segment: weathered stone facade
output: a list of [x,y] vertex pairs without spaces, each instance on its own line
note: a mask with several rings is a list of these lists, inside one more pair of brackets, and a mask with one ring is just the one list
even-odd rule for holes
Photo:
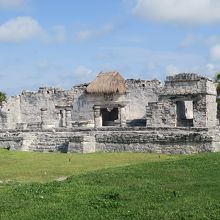
[[[100,151],[122,151],[145,152],[172,153],[194,153],[208,151],[220,151],[220,144],[219,129],[216,118],[217,114],[216,95],[216,89],[214,83],[207,78],[196,74],[181,74],[167,77],[164,86],[157,80],[148,81],[146,80],[125,80],[123,85],[118,85],[114,76],[121,77],[118,73],[111,73],[108,77],[112,78],[114,85],[114,89],[118,91],[117,86],[125,86],[119,88],[126,92],[104,93],[88,93],[87,88],[89,84],[85,84],[73,87],[72,89],[65,91],[61,89],[49,88],[41,88],[36,92],[32,92],[24,91],[20,96],[9,97],[0,110],[0,146],[11,150],[42,151],[77,152],[86,153]],[[106,76],[102,72],[101,77]]]
[[[33,92],[25,91],[21,94],[13,97],[9,97],[6,103],[3,103],[0,113],[0,129],[30,128],[40,128],[42,120],[47,120],[42,123],[47,126],[45,123],[49,123],[48,126],[52,128],[67,127],[94,127],[94,106],[100,106],[100,108],[105,108],[109,107],[112,108],[120,106],[125,113],[121,116],[126,118],[127,123],[133,124],[145,121],[145,106],[148,102],[157,101],[159,92],[161,89],[160,82],[157,80],[150,81],[140,80],[126,80],[126,94],[122,95],[114,94],[115,95],[98,94],[100,95],[92,94],[87,94],[85,90],[88,84],[76,86],[67,91],[56,88],[40,88],[38,92]],[[44,115],[42,119],[42,114]]]
[[202,127],[215,127],[216,125],[217,110],[216,97],[216,89],[214,83],[206,77],[199,76],[195,74],[178,74],[180,75],[171,76],[167,77],[166,81],[161,93],[158,98],[158,102],[152,102],[147,105],[147,126],[168,126],[175,127],[179,126]]

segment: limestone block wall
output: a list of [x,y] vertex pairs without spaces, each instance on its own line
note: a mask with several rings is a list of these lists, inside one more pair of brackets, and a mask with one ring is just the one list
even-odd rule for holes
[[215,90],[213,92],[213,83],[207,78],[196,74],[182,73],[184,74],[179,74],[172,76],[168,76],[166,79],[164,87],[162,93],[165,95],[173,95],[178,96],[176,95],[181,95],[186,94],[184,95],[191,94],[200,94],[205,93],[212,92],[216,93]]
[[75,121],[85,121],[94,120],[93,111],[93,105],[88,98],[86,93],[85,95],[85,90],[88,84],[82,84],[84,85],[74,86],[72,89],[72,90],[74,94],[74,99],[72,104],[73,108],[72,113],[72,120]]
[[[147,126],[151,126],[158,127],[162,126],[165,127],[173,127],[177,126],[177,121],[176,102],[165,98],[166,99],[160,99],[160,102],[153,103],[149,103],[149,104],[146,110],[147,114],[146,118],[147,122]],[[196,98],[193,102],[193,113],[189,113],[193,115],[193,126],[196,127],[212,127],[216,126],[216,121],[217,115],[216,108],[217,110],[216,97],[212,95],[206,95],[204,96],[200,96]]]
[[[215,125],[215,111],[216,105],[215,101],[216,93],[215,87],[213,83],[205,77],[199,76],[195,74],[177,74],[179,75],[167,77],[164,87],[158,80],[134,80],[132,79],[126,80],[126,94],[109,96],[104,94],[96,95],[87,94],[85,90],[88,84],[78,85],[67,91],[56,88],[40,88],[38,92],[23,92],[20,96],[9,97],[6,103],[4,103],[0,110],[0,129],[6,129],[25,128],[25,124],[29,124],[29,128],[39,128],[41,120],[41,109],[47,109],[46,120],[50,122],[50,126],[58,127],[66,125],[62,119],[60,115],[68,116],[68,127],[72,127],[72,122],[79,126],[89,124],[90,127],[94,125],[94,114],[93,107],[96,105],[104,108],[119,105],[125,106],[123,116],[126,120],[128,126],[143,126],[146,121],[147,116],[147,126],[176,126],[176,102],[180,100],[193,101],[193,110],[194,126],[199,127],[208,126],[210,127]],[[146,112],[146,107],[148,104],[151,109]],[[65,112],[66,108],[72,111]]]
[[11,96],[13,97],[9,97],[6,102],[3,103],[3,105],[0,110],[0,129],[6,129],[15,128],[17,123],[21,122],[21,115],[20,100],[20,96]]
[[21,131],[19,132],[15,130],[11,130],[11,131],[4,133],[0,133],[0,146],[3,148],[8,148],[11,150],[29,151],[48,152],[62,152],[66,153],[68,150],[68,145],[71,138],[79,134],[71,132],[66,131],[64,132],[58,132],[60,131],[55,132],[54,130],[48,130],[40,131],[42,130],[35,131],[31,130]]
[[[158,103],[149,103],[149,104],[146,110],[147,112],[146,118],[147,122],[147,126],[183,126],[206,127],[214,127],[216,124],[217,113],[216,96],[216,89],[214,84],[212,81],[205,77],[194,74],[188,74],[184,73],[173,76],[169,76],[165,82],[165,84],[160,94],[158,99]],[[187,108],[186,107],[187,102],[191,103],[190,114],[190,119],[178,117],[181,112],[186,115]],[[181,105],[183,109],[181,110]]]
[[217,113],[216,108],[217,110],[216,96],[212,95],[206,95],[206,104],[207,108],[206,115],[207,125],[208,127],[212,127],[216,126],[217,122]]
[[20,97],[21,119],[22,122],[27,123],[31,123],[40,122],[41,120],[41,113],[40,109],[43,108],[47,108],[48,110],[48,112],[52,120],[56,118],[55,105],[55,104],[53,101],[51,94],[42,92],[40,91],[39,93],[31,92],[23,92],[21,96]]
[[68,152],[75,153],[92,153],[96,151],[96,143],[95,136],[93,135],[88,136],[84,135],[85,136],[77,136],[70,138],[68,146]]
[[155,130],[149,130],[145,132],[141,131],[137,132],[110,132],[107,134],[96,134],[96,151],[115,152],[121,152],[125,151],[134,152],[151,152],[171,154],[189,154],[202,152],[215,151],[215,146],[213,146],[212,141],[213,141],[211,136],[209,136],[207,130],[194,130],[174,129],[158,128]]
[[41,118],[41,109],[47,109],[47,121],[50,121],[51,126],[57,127],[62,126],[60,110],[61,111],[66,107],[71,108],[71,122],[68,123],[71,128],[72,122],[78,122],[75,124],[80,125],[85,121],[90,123],[91,125],[94,124],[94,114],[93,109],[94,105],[99,105],[102,107],[117,106],[117,104],[125,106],[124,115],[125,119],[132,125],[139,125],[139,120],[145,123],[145,114],[146,116],[145,107],[148,102],[157,101],[158,99],[158,95],[161,89],[160,82],[157,80],[148,81],[144,80],[131,80],[126,80],[126,89],[127,91],[125,95],[117,95],[111,96],[103,94],[99,95],[93,95],[85,93],[85,90],[88,84],[83,84],[78,86],[74,86],[71,90],[66,91],[56,88],[49,88],[45,87],[41,88],[36,92],[24,91],[19,96],[9,97],[7,101],[0,110],[0,128],[8,129],[23,128],[27,127],[27,123],[29,128],[37,128],[40,126]]
[[21,150],[22,148],[23,143],[23,139],[22,137],[18,137],[11,135],[3,134],[5,135],[0,135],[0,148],[14,150]]
[[160,94],[162,87],[160,81],[156,80],[146,81],[148,80],[138,80],[128,79],[130,80],[126,80],[127,98],[129,102],[125,108],[126,115],[126,119],[131,122],[137,120],[141,119],[145,119],[146,115],[146,105],[150,102],[157,102],[158,100],[158,95]]
[[168,99],[164,99],[166,100],[160,100],[160,102],[155,102],[149,103],[147,107],[146,108],[146,114],[147,112],[146,118],[147,122],[146,126],[149,127],[153,126],[154,127],[175,127],[176,125],[176,103]]
[[195,127],[206,127],[207,118],[206,116],[207,112],[206,105],[206,96],[200,96],[198,99],[193,102],[193,122]]
[[158,95],[161,89],[160,81],[156,80],[149,81],[143,80],[135,80],[131,79],[126,81],[126,95],[119,95],[109,96],[104,94],[98,95],[86,94],[85,91],[87,84],[77,86],[73,87],[74,98],[73,105],[73,112],[72,117],[73,121],[94,121],[94,117],[93,106],[96,105],[103,107],[113,106],[119,104],[125,104],[125,117],[128,122],[137,120],[141,119],[145,120],[145,114],[146,116],[145,107],[148,102],[157,101],[158,99]]
[[[55,152],[80,152],[82,153],[99,151],[110,152],[121,152],[125,151],[132,152],[152,152],[172,154],[188,154],[211,151],[216,151],[220,149],[220,139],[216,139],[212,133],[211,134],[207,128],[167,128],[161,127],[155,128],[151,127],[147,128],[119,128],[111,129],[113,128],[105,129],[104,128],[98,129],[84,129],[80,130],[74,129],[53,130],[25,131],[19,131],[13,130],[6,132],[0,132],[0,146],[12,150],[32,151]],[[212,132],[219,133],[216,130]]]
[[206,81],[206,90],[207,94],[211,94],[216,96],[217,94],[216,90],[216,86],[211,80],[207,80],[209,81]]
[[96,105],[101,106],[101,108],[109,107],[118,105],[126,102],[126,97],[124,96],[115,95],[110,97],[110,96],[102,94],[98,95],[86,94],[83,89],[81,91],[77,91],[78,93],[75,97],[73,103],[73,110],[72,119],[75,121],[89,121],[94,122],[94,114],[93,107]]
[[33,122],[40,122],[41,120],[41,113],[40,109],[42,108],[46,108],[48,112],[47,114],[49,118],[47,119],[51,121],[52,125],[53,123],[57,128],[59,125],[59,108],[56,107],[62,106],[66,106],[71,105],[71,103],[73,99],[73,94],[67,91],[61,90],[63,89],[45,88],[41,88],[37,93],[29,92],[25,92],[20,96],[21,114],[21,118],[22,122],[28,123]]
[[46,108],[48,111],[47,116],[48,114],[48,120],[57,127],[59,126],[59,106],[63,107],[72,105],[73,95],[72,91],[65,91],[61,89],[49,88],[40,88],[38,92],[34,92],[24,91],[21,95],[13,97],[9,97],[1,109],[0,114],[0,128],[4,129],[9,128],[7,129],[12,129],[16,128],[16,123],[24,123],[28,124],[28,123],[32,124],[41,122],[41,108]]

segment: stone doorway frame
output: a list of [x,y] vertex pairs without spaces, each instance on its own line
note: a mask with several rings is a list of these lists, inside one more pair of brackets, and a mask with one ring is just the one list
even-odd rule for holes
[[118,118],[120,122],[120,127],[126,127],[126,123],[125,106],[123,105],[118,104],[109,106],[105,105],[95,105],[93,106],[94,118],[94,126],[95,128],[102,127],[103,127],[102,117],[101,113],[101,109],[105,109],[109,108],[111,109],[118,108]]

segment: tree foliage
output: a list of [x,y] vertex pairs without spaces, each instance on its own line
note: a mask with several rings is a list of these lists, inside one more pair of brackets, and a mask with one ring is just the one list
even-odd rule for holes
[[217,98],[216,100],[218,105],[218,108],[220,108],[220,72],[216,72],[215,76],[214,81],[216,84]]
[[6,93],[0,91],[0,104],[6,100]]

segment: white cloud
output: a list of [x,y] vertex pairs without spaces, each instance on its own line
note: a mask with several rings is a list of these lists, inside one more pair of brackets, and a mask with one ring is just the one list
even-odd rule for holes
[[26,0],[0,0],[0,8],[19,8],[25,6],[26,2]]
[[0,26],[0,42],[19,42],[30,39],[37,36],[41,34],[42,30],[42,29],[38,22],[34,19],[30,17],[17,17],[17,18],[10,20]]
[[76,35],[76,40],[80,41],[84,41],[94,38],[100,37],[109,33],[112,32],[113,28],[113,24],[109,23],[105,24],[100,30],[89,30],[91,29],[79,31]]
[[10,20],[0,25],[0,42],[8,42],[19,43],[19,42],[28,40],[33,38],[37,38],[42,41],[46,43],[62,43],[66,41],[67,37],[67,35],[65,27],[61,25],[54,26],[45,30],[39,23],[39,22],[31,17],[27,17],[23,16],[25,17],[18,17]]
[[207,24],[211,23],[220,22],[220,0],[136,0],[136,4],[133,10],[134,14],[145,18],[151,20],[161,22],[167,22],[187,24]]
[[216,60],[220,60],[220,44],[218,44],[214,46],[210,49],[210,56],[211,60],[218,61]]

